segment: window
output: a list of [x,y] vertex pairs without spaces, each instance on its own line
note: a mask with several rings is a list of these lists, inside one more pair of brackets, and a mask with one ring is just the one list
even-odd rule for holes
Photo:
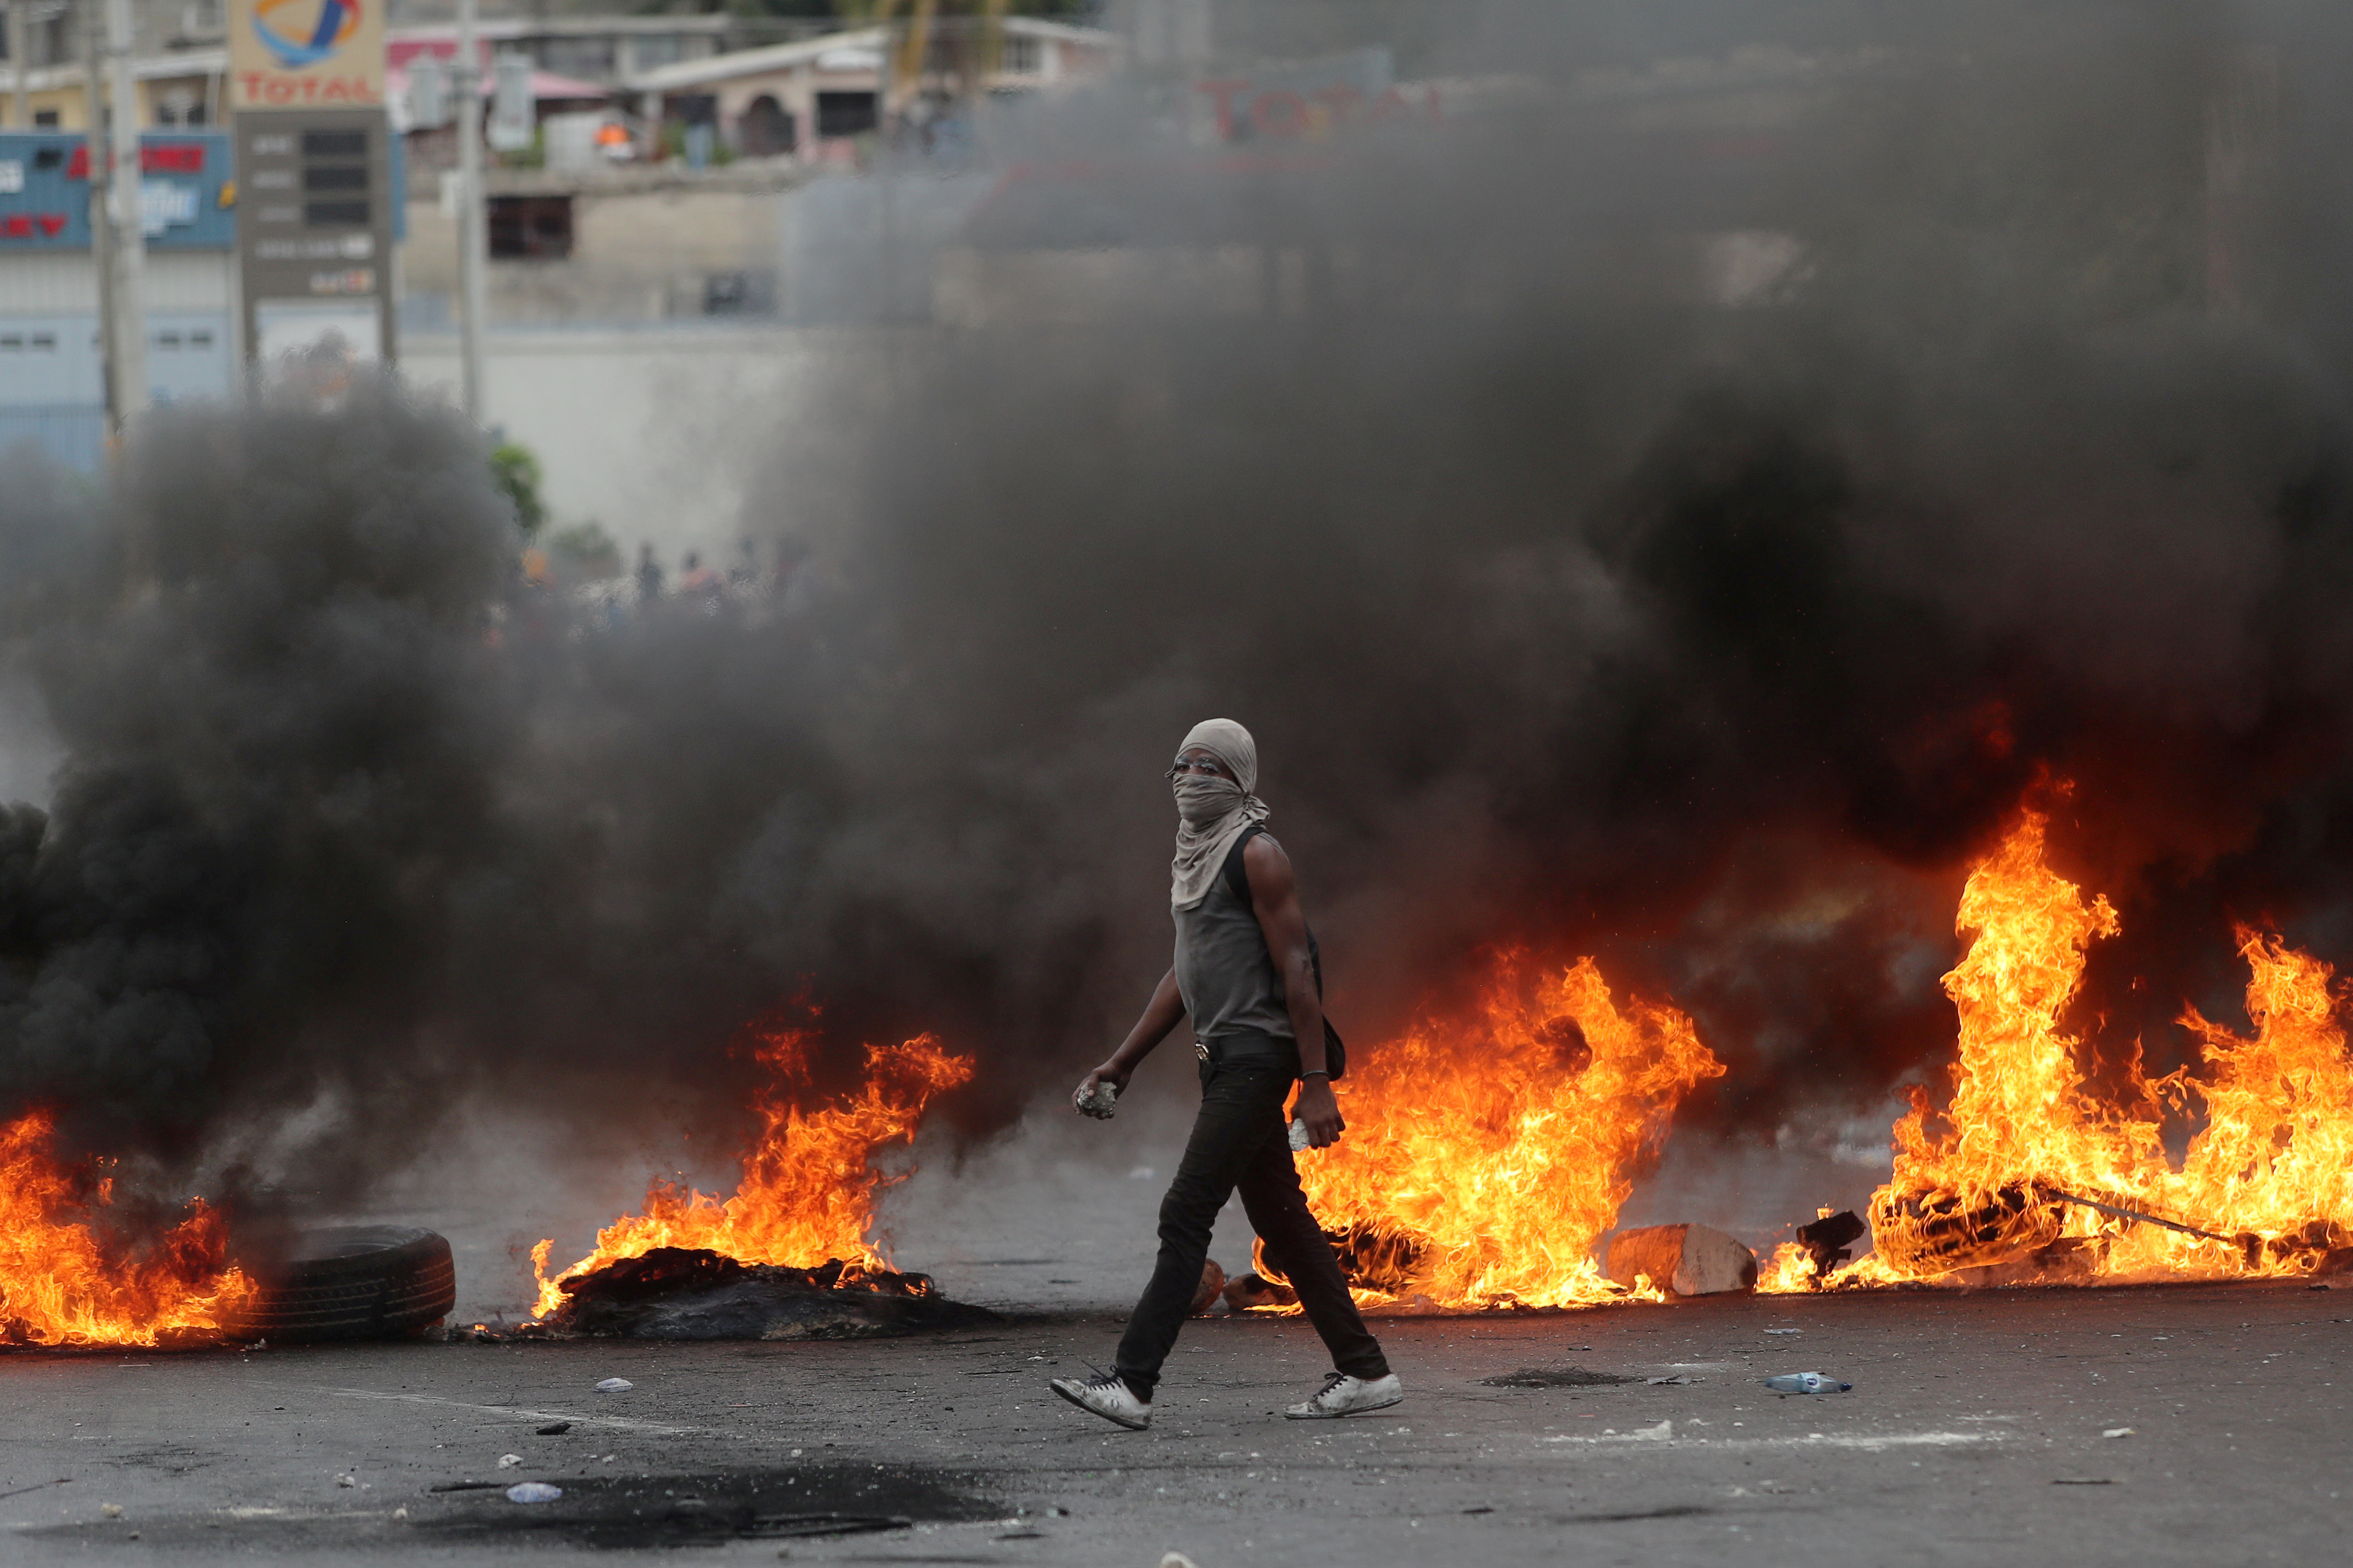
[[534,51],[539,68],[550,73],[596,81],[611,79],[615,73],[615,40],[609,37],[558,37],[538,40]]
[[30,67],[58,64],[75,58],[69,6],[61,0],[34,4],[26,19],[26,64]]
[[60,123],[59,111],[55,109],[35,110],[34,121],[36,128],[58,128]]
[[500,196],[490,200],[488,217],[489,253],[492,258],[549,260],[569,257],[574,244],[573,199],[569,196]]
[[876,95],[873,91],[819,91],[816,96],[816,135],[821,139],[854,136],[873,131],[878,123]]
[[683,40],[676,34],[638,37],[629,42],[628,48],[633,70],[641,71],[677,62],[683,58]]
[[999,59],[999,70],[1008,74],[1029,75],[1037,74],[1040,68],[1040,41],[1033,37],[1015,35],[1002,37]]

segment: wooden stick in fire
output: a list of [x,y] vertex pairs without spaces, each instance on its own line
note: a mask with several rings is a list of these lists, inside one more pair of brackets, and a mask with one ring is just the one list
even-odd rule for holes
[[2111,1202],[2080,1195],[2039,1182],[2033,1184],[2041,1191],[2054,1199],[2088,1207],[2118,1217],[2156,1226],[2190,1236],[2235,1247],[2242,1245],[2241,1238],[2211,1232]]

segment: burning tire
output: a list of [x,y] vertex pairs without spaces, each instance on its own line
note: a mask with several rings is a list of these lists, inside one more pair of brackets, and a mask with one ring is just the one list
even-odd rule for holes
[[308,1342],[399,1337],[429,1327],[450,1312],[456,1298],[454,1263],[448,1241],[428,1230],[393,1226],[355,1226],[305,1233],[284,1261],[255,1269],[261,1287],[248,1305],[226,1326],[227,1336],[234,1340]]
[[[1351,1288],[1371,1289],[1401,1298],[1411,1294],[1421,1283],[1426,1244],[1420,1237],[1358,1222],[1342,1230],[1327,1230],[1324,1234]],[[1289,1275],[1271,1258],[1261,1238],[1253,1245],[1253,1270],[1262,1280],[1289,1289]]]
[[1896,1193],[1883,1188],[1873,1199],[1870,1221],[1875,1250],[1891,1264],[1912,1277],[1924,1277],[2007,1261],[2057,1243],[2063,1234],[2064,1208],[2028,1183],[2009,1183],[1989,1191],[1967,1194],[1948,1189]]

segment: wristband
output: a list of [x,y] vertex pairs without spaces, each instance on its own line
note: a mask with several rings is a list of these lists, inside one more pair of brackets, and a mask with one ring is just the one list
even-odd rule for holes
[[1331,1076],[1327,1069],[1312,1069],[1302,1072],[1299,1076],[1303,1079],[1311,1077],[1321,1077],[1329,1081]]

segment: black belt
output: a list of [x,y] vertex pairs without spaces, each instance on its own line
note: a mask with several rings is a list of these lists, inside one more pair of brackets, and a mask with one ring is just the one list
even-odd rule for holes
[[1249,1034],[1197,1040],[1195,1049],[1199,1061],[1218,1065],[1261,1065],[1297,1071],[1298,1053],[1294,1042],[1265,1035]]

